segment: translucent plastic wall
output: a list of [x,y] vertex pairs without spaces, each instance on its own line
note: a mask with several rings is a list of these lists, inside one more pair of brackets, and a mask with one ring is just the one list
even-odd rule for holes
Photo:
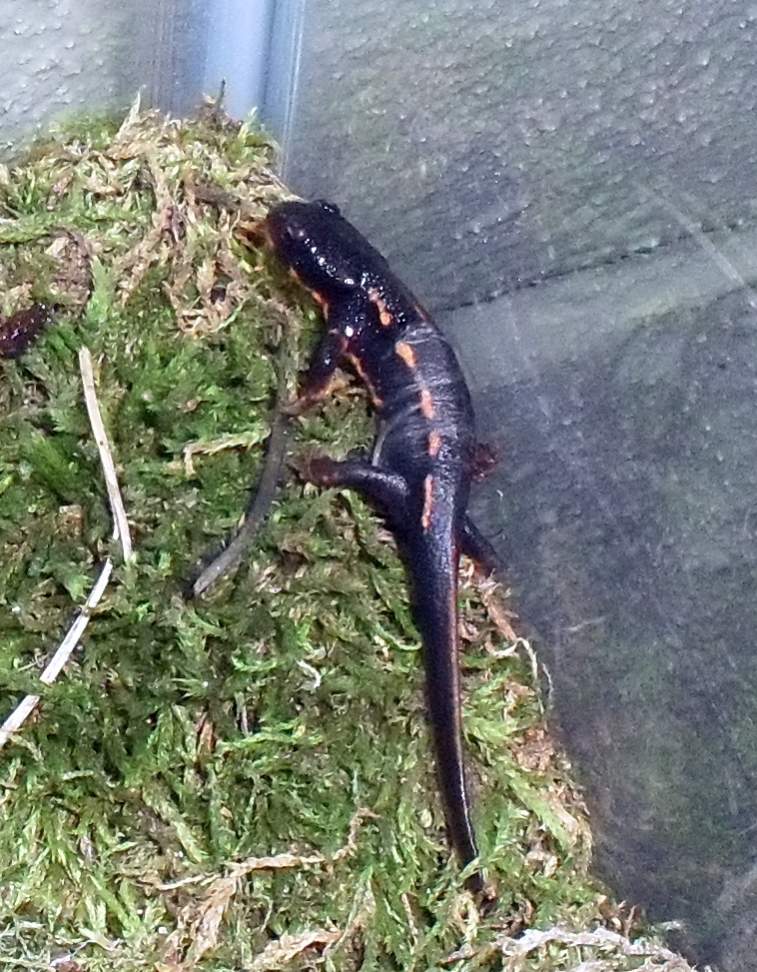
[[757,129],[750,122],[757,100],[757,6],[747,0],[582,0],[365,2],[316,0],[306,4],[296,92],[285,139],[285,175],[300,193],[334,198],[382,249],[450,332],[472,382],[482,436],[502,454],[501,466],[475,497],[479,524],[498,545],[521,618],[551,672],[555,716],[584,784],[593,819],[599,867],[620,894],[648,906],[655,920],[683,921],[682,941],[723,969],[743,972],[756,967],[757,856],[752,835],[757,813],[757,296]]
[[123,108],[140,91],[146,102],[178,113],[194,110],[204,92],[218,93],[222,77],[228,79],[227,106],[241,115],[261,100],[273,5],[271,0],[129,0],[117,4],[92,0],[0,0],[0,155],[6,156],[48,124],[80,113]]
[[286,142],[285,170],[289,180],[305,194],[320,192],[338,196],[413,276],[435,307],[455,306],[587,266],[595,266],[666,247],[690,233],[687,224],[707,214],[708,227],[725,226],[754,217],[754,202],[744,190],[754,163],[755,137],[744,119],[757,103],[756,5],[732,0],[703,0],[695,5],[663,0],[482,0],[414,0],[398,3],[311,0],[306,4],[299,63],[300,80]]

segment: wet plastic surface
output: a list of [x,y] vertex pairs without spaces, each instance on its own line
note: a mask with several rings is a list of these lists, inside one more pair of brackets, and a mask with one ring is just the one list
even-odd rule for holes
[[518,609],[552,675],[554,715],[592,807],[599,870],[620,894],[645,907],[657,921],[682,921],[679,943],[726,972],[757,972],[757,859],[752,838],[757,822],[757,492],[757,303],[755,130],[743,120],[757,102],[757,5],[711,0],[692,6],[666,0],[532,0],[528,3],[415,2],[399,5],[311,0],[298,56],[300,78],[285,145],[286,175],[303,195],[333,197],[380,248],[455,338],[474,390],[483,437],[501,447],[502,466],[478,492],[473,510],[502,553]]
[[753,126],[743,124],[757,103],[757,5],[747,0],[701,0],[693,5],[674,0],[417,0],[389,5],[379,0],[308,0],[298,59],[300,78],[284,152],[286,180],[306,196],[332,195],[420,291],[432,283],[436,309],[485,299],[535,280],[670,245],[688,232],[653,200],[673,192],[686,194],[685,207],[713,229],[755,219],[757,204],[748,187],[756,141]]
[[501,466],[478,492],[473,510],[499,549],[522,616],[550,672],[556,717],[586,790],[593,823],[599,870],[623,897],[646,904],[653,919],[684,922],[679,941],[699,958],[733,972],[757,969],[757,868],[752,834],[757,813],[757,494],[754,487],[757,464],[757,292],[733,279],[757,280],[757,235],[693,241],[662,259],[647,257],[520,292],[510,297],[455,313],[447,323],[470,374],[483,430],[503,455]]
[[102,3],[95,0],[49,0],[43,3],[30,3],[26,0],[0,0],[0,158],[6,158],[51,123],[99,111],[119,110],[130,103],[140,89],[146,101],[177,112],[194,110],[201,96],[207,41],[207,26],[202,0],[134,0],[128,3]]

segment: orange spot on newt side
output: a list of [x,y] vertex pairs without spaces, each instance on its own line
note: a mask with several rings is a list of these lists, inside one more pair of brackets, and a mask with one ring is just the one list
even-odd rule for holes
[[433,506],[433,476],[427,475],[424,480],[423,486],[424,492],[424,502],[421,519],[421,523],[424,530],[428,530],[430,526]]
[[319,292],[307,286],[294,268],[290,267],[288,272],[291,278],[297,282],[301,286],[308,291],[313,299],[323,310],[325,315],[328,311],[328,302]]
[[375,408],[379,408],[383,405],[383,401],[378,395],[373,385],[358,356],[351,354],[345,354],[345,358],[352,366],[358,376],[365,386],[371,399],[372,404]]
[[324,317],[328,318],[329,308],[328,302],[318,291],[308,288],[307,288],[314,301],[321,307]]
[[432,431],[429,435],[428,440],[428,452],[431,457],[434,458],[438,455],[441,447],[442,441],[440,434],[436,431]]
[[421,391],[420,396],[420,409],[423,416],[428,419],[434,418],[435,413],[433,403],[430,393],[427,388],[424,387]]
[[379,291],[375,287],[368,290],[368,296],[371,302],[376,305],[380,324],[384,327],[390,327],[394,319],[392,314],[388,309],[386,302]]
[[398,341],[395,345],[395,352],[405,363],[409,368],[415,370],[417,362],[415,353],[412,346],[403,341]]

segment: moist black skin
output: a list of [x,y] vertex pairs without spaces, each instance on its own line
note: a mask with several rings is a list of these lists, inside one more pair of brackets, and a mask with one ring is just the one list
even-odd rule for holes
[[[356,490],[378,510],[395,536],[411,579],[415,619],[423,641],[429,715],[449,836],[463,867],[479,855],[472,823],[462,744],[458,652],[457,596],[459,555],[463,552],[490,570],[495,562],[492,549],[466,516],[475,452],[474,417],[469,393],[453,349],[407,287],[392,273],[384,257],[329,202],[285,202],[271,209],[262,230],[279,258],[322,307],[326,329],[314,353],[296,401],[287,410],[296,415],[325,397],[336,367],[350,367],[364,383],[376,413],[378,429],[372,456],[336,461],[324,456],[307,459],[300,472],[316,485],[346,487]],[[478,871],[467,880],[470,891],[481,892],[485,885]]]
[[53,308],[43,303],[36,303],[0,321],[0,358],[19,358],[41,333],[52,318]]

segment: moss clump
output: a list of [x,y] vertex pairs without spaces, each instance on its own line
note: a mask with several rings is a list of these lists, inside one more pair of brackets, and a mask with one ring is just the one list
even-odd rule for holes
[[[181,594],[199,559],[218,546],[236,523],[258,473],[275,384],[275,350],[284,339],[301,362],[318,320],[263,254],[240,244],[238,228],[283,193],[269,169],[272,148],[257,130],[232,124],[213,109],[195,121],[177,122],[135,110],[119,125],[101,121],[38,148],[23,165],[0,172],[0,290],[4,314],[43,298],[61,306],[57,321],[19,362],[0,362],[0,687],[4,718],[24,692],[38,692],[40,662],[57,643],[112,545],[109,508],[80,390],[76,350],[85,343],[96,357],[99,398],[116,459],[137,555],[135,564],[119,569],[65,675],[46,691],[37,717],[0,752],[0,921],[4,959],[14,967],[41,969],[66,955],[70,970],[386,969],[501,969],[513,932],[562,922],[576,929],[621,920],[586,875],[588,840],[579,805],[548,742],[529,657],[507,644],[481,603],[495,593],[466,584],[462,593],[467,743],[478,792],[477,815],[484,864],[499,886],[500,906],[480,920],[448,855],[424,720],[418,640],[409,615],[405,580],[393,546],[365,506],[350,493],[317,492],[290,481],[245,567],[207,602],[187,603]],[[298,425],[299,446],[339,454],[370,439],[370,420],[361,397],[348,387]],[[637,968],[626,940],[577,944],[557,936],[523,954],[520,969],[568,969],[583,958],[601,957],[609,970]]]

